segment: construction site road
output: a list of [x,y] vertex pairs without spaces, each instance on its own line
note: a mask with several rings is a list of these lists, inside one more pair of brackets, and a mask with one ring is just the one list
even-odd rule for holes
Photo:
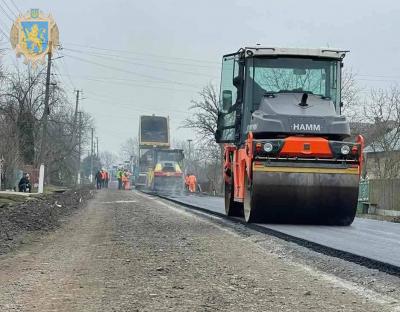
[[[59,229],[39,237],[10,253],[0,257],[0,311],[152,311],[336,311],[399,311],[398,301],[320,271],[312,267],[281,257],[273,251],[277,248],[266,249],[257,243],[260,234],[265,241],[269,236],[249,230],[246,235],[209,217],[194,214],[154,197],[133,191],[100,190],[89,204],[67,220]],[[269,244],[280,244],[272,240]]]
[[[258,224],[260,226],[294,237],[311,242],[337,250],[342,251],[396,267],[400,267],[400,228],[400,224],[383,221],[372,220],[368,219],[356,218],[351,226],[347,227],[335,226],[299,225],[271,224]],[[189,195],[168,195],[167,197],[181,203],[197,207],[220,214],[225,214],[224,207],[224,199],[220,197]]]

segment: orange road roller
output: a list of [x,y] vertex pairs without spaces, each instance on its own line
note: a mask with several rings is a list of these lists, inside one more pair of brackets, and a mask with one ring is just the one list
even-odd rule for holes
[[303,224],[351,225],[356,213],[359,179],[362,165],[363,137],[359,135],[350,143],[350,124],[341,113],[341,72],[346,51],[331,49],[307,49],[264,47],[257,46],[242,48],[235,53],[223,56],[222,65],[220,102],[216,135],[216,141],[224,145],[225,208],[227,216],[243,216],[247,222]]

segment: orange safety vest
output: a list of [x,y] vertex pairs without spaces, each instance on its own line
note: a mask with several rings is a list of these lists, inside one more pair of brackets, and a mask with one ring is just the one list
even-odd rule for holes
[[197,180],[195,176],[194,175],[190,175],[188,180],[189,184],[196,184],[197,182]]
[[195,176],[194,175],[190,175],[188,181],[189,179],[189,191],[192,193],[196,192],[196,186],[197,180]]

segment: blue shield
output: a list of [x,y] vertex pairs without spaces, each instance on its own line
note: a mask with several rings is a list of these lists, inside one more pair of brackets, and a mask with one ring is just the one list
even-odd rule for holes
[[22,48],[27,52],[31,54],[41,54],[46,52],[48,47],[49,29],[49,21],[22,21],[21,24],[21,34],[20,43]]

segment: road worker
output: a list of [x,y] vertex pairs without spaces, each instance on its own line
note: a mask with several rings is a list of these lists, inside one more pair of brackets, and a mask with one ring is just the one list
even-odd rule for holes
[[105,187],[106,173],[105,169],[102,169],[101,171],[101,175],[102,181],[101,179],[102,188],[103,188]]
[[121,168],[119,168],[116,175],[117,175],[118,185],[118,189],[121,190],[122,190],[123,184],[122,185],[122,180],[123,172]]
[[124,190],[128,190],[130,187],[129,179],[130,175],[130,174],[127,169],[125,169],[122,176],[122,180],[123,188]]
[[102,188],[103,178],[101,170],[99,170],[96,174],[95,176],[97,189],[101,189]]
[[191,175],[187,174],[185,178],[185,190],[188,191],[189,191],[189,176]]
[[105,171],[105,188],[108,188],[108,186],[110,175],[108,171]]
[[196,192],[196,188],[197,182],[196,176],[194,174],[190,174],[189,179],[188,177],[189,187],[189,191],[192,193]]

